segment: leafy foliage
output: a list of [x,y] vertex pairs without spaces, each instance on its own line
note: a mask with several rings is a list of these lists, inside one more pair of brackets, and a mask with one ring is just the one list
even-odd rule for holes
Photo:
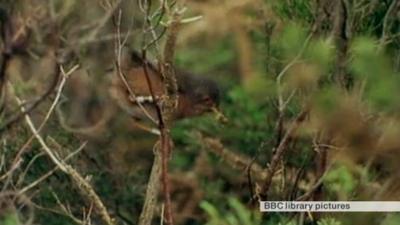
[[[294,200],[313,190],[308,200],[342,200],[369,199],[398,200],[400,196],[397,179],[400,144],[399,140],[400,46],[398,11],[389,11],[395,0],[381,1],[350,0],[346,1],[345,26],[338,23],[340,18],[335,1],[299,0],[276,1],[188,0],[188,13],[183,16],[204,15],[201,20],[181,25],[181,40],[176,57],[176,66],[218,81],[221,87],[221,102],[219,108],[227,119],[225,123],[220,122],[211,114],[176,121],[171,131],[174,142],[174,149],[170,158],[172,195],[178,224],[237,225],[301,224],[335,225],[352,224],[371,224],[392,225],[400,223],[398,214],[388,214],[357,216],[352,214],[308,215],[276,213],[260,214],[257,207],[247,203],[267,194],[269,199]],[[71,76],[70,87],[61,96],[62,104],[56,106],[56,112],[66,110],[65,116],[55,112],[49,119],[40,134],[60,158],[64,158],[84,142],[88,145],[69,161],[93,186],[119,224],[135,224],[141,211],[157,138],[146,132],[134,130],[130,125],[131,118],[122,113],[95,134],[77,134],[104,118],[108,111],[102,109],[109,99],[104,97],[109,88],[101,82],[109,80],[108,71],[115,63],[115,23],[121,20],[121,28],[129,46],[137,49],[142,39],[155,38],[141,30],[145,18],[134,1],[121,1],[121,18],[106,10],[109,0],[100,3],[56,0],[50,1],[14,2],[18,17],[15,22],[30,21],[29,47],[10,64],[7,77],[14,87],[15,94],[26,100],[27,107],[48,87],[49,77],[48,52],[54,39],[59,39],[65,58],[64,69],[77,63],[83,68]],[[41,153],[43,147],[36,141],[28,141],[33,135],[22,121],[3,134],[0,151],[0,190],[17,191],[35,182],[54,168],[53,162]],[[81,195],[68,176],[60,171],[55,171],[27,192],[35,204],[35,224],[70,225],[87,215],[92,207]],[[277,170],[267,193],[261,193],[267,172],[280,145],[286,147],[277,162]],[[6,109],[0,108],[0,126],[21,109],[12,100],[5,97]],[[30,114],[36,125],[42,121],[54,98],[54,93]],[[20,215],[0,213],[0,224],[19,225]],[[204,137],[212,138],[222,143],[224,152],[219,154],[205,143]],[[153,31],[160,35],[166,22],[162,13],[150,19],[153,23],[160,20],[164,23]],[[289,133],[301,111],[307,111],[307,115],[293,133]],[[338,84],[338,74],[343,73],[346,78],[346,85]],[[153,44],[149,49],[149,59],[156,50]],[[322,182],[320,188],[313,187],[321,178]],[[0,3],[0,7],[8,7],[9,2]],[[56,27],[58,38],[51,32]],[[234,159],[225,156],[229,153]]]
[[261,217],[259,213],[252,211],[248,210],[240,201],[234,198],[228,198],[228,205],[229,209],[228,212],[221,212],[213,205],[207,201],[203,201],[200,205],[201,208],[206,211],[209,217],[210,217],[207,225],[261,225]]

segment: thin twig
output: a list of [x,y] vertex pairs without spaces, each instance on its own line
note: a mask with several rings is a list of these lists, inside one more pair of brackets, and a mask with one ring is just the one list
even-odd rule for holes
[[[166,5],[166,1],[162,1],[161,4],[162,15],[165,11],[169,16],[170,21],[167,31],[166,43],[164,47],[164,54],[160,63],[159,61],[159,70],[164,80],[164,96],[163,101],[155,97],[153,88],[149,74],[149,65],[146,59],[146,52],[149,45],[143,44],[142,53],[142,58],[144,62],[144,72],[146,80],[156,111],[158,122],[158,128],[160,132],[160,140],[159,140],[161,155],[161,178],[165,203],[165,210],[161,217],[165,219],[165,223],[169,225],[173,225],[172,207],[170,193],[170,187],[168,175],[168,160],[171,153],[171,145],[172,141],[169,132],[169,128],[173,113],[177,107],[178,94],[177,89],[177,85],[173,63],[176,45],[176,40],[180,25],[181,15],[181,11],[175,9],[174,13],[169,14],[170,10]],[[144,33],[149,29],[153,35],[153,39],[150,43],[156,45],[156,49],[158,49],[158,40],[160,36],[155,35],[155,31],[150,19],[151,1],[146,1],[146,5],[144,6],[140,3],[140,7],[145,16],[146,22],[143,27]],[[142,215],[150,214],[143,209]],[[153,197],[151,196],[146,196],[146,199]],[[150,217],[147,221],[151,221]]]
[[[52,114],[55,108],[58,104],[60,100],[62,92],[66,82],[67,78],[75,71],[79,68],[79,65],[75,65],[67,72],[64,71],[64,70],[60,65],[59,70],[65,75],[62,78],[58,87],[56,96],[44,118],[37,129],[39,134],[44,127],[48,120]],[[17,162],[20,162],[22,156],[28,148],[28,147],[35,137],[36,136],[32,135],[31,136],[18,152],[11,165],[15,165],[19,163]]]
[[[18,191],[18,194],[23,194],[29,190],[36,186],[40,183],[45,180],[49,177],[60,168],[57,166],[55,167],[39,178],[35,181],[30,183],[30,184],[23,188]],[[84,149],[87,144],[87,142],[84,142],[78,149],[71,153],[66,157],[62,160],[65,162],[66,162],[72,158]]]
[[145,201],[143,205],[139,220],[139,225],[148,225],[152,224],[152,220],[154,216],[155,211],[158,206],[157,203],[157,199],[160,187],[161,163],[161,155],[159,149],[155,149],[154,154],[154,160],[149,180],[147,185],[146,192],[145,197],[146,195]]
[[391,17],[393,13],[397,6],[400,5],[400,4],[399,0],[393,0],[388,9],[384,17],[382,31],[381,37],[379,41],[380,48],[381,47],[383,47],[387,41],[389,21],[390,15]]
[[287,105],[287,101],[289,101],[294,93],[291,94],[286,102],[284,102],[282,94],[282,87],[281,83],[284,76],[289,69],[297,63],[298,63],[304,52],[307,48],[310,41],[313,35],[313,33],[311,33],[306,39],[302,46],[302,47],[295,57],[285,66],[277,76],[276,80],[277,84],[277,89],[279,105],[279,111],[283,111],[285,106]]
[[[41,104],[53,91],[57,86],[59,80],[60,74],[59,67],[58,63],[55,63],[55,67],[54,68],[55,74],[53,79],[52,82],[49,87],[45,92],[45,93],[40,96],[38,100],[37,100],[32,104],[24,110],[19,109],[20,113],[15,114],[9,119],[1,125],[0,130],[0,134],[8,129],[14,124],[20,120],[24,116],[33,110]],[[19,107],[23,106],[22,102]]]
[[[170,187],[168,175],[168,160],[172,150],[171,147],[172,140],[169,134],[169,128],[174,112],[178,105],[178,90],[174,67],[173,68],[173,63],[176,45],[176,41],[180,26],[181,14],[177,9],[171,16],[171,23],[168,29],[164,51],[163,61],[160,70],[164,78],[166,99],[164,102],[164,106],[159,126],[161,134],[160,138],[162,159],[162,173],[161,177],[165,201],[165,220],[167,225],[173,225],[172,204],[170,194]],[[161,124],[165,120],[166,124]]]
[[[58,158],[48,146],[38,132],[38,130],[33,123],[31,118],[29,114],[25,114],[25,120],[28,126],[33,134],[38,141],[42,148],[52,161],[56,164],[59,169],[70,176],[75,183],[79,189],[89,201],[94,203],[100,215],[104,222],[108,225],[115,225],[113,220],[108,213],[106,208],[101,200],[92,187],[75,169]],[[19,105],[22,105],[22,100],[17,96],[13,93],[16,100]],[[21,110],[23,113],[26,109],[22,106]],[[13,90],[13,88],[10,84],[11,90]],[[62,75],[66,78],[65,74]]]
[[264,181],[268,175],[268,171],[265,171],[262,166],[255,162],[251,159],[244,155],[234,152],[231,150],[224,147],[220,140],[208,137],[204,137],[200,134],[198,134],[199,139],[205,146],[207,151],[209,151],[218,156],[222,159],[234,169],[242,171],[250,170],[251,174],[255,175],[256,181]]
[[[117,73],[120,79],[123,83],[129,94],[133,99],[136,99],[136,95],[128,83],[126,76],[123,72],[121,63],[122,53],[124,46],[125,43],[121,41],[121,33],[120,28],[121,22],[122,12],[120,9],[118,12],[118,16],[114,22],[116,27],[116,33],[117,37],[115,46],[115,50],[116,58],[117,58],[116,65]],[[151,121],[157,125],[157,121],[153,117],[143,105],[140,101],[136,101],[138,105],[146,117]],[[155,99],[153,95],[153,99]]]
[[333,164],[330,164],[324,172],[318,179],[310,189],[305,193],[297,198],[296,201],[304,201],[309,199],[314,193],[322,184],[326,176],[326,175],[331,168],[332,168]]
[[268,167],[268,171],[269,173],[262,187],[261,192],[263,199],[264,197],[263,201],[267,199],[268,192],[272,182],[273,177],[276,171],[280,161],[283,155],[286,150],[291,138],[296,131],[299,127],[300,125],[305,119],[308,113],[308,110],[303,110],[297,117],[293,122],[292,124],[286,132],[280,143],[277,148],[272,158]]

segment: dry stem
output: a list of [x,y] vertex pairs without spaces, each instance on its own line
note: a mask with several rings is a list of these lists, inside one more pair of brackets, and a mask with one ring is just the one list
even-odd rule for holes
[[[42,147],[44,151],[57,166],[63,172],[70,176],[77,186],[79,190],[83,193],[85,198],[94,204],[104,222],[108,225],[115,225],[113,220],[108,213],[106,208],[99,197],[94,190],[87,180],[84,179],[74,168],[69,165],[64,161],[59,159],[56,155],[48,146],[42,137],[33,123],[31,118],[29,114],[25,114],[25,120],[29,128]],[[63,73],[63,80],[61,81],[58,94],[56,98],[58,100],[61,93],[62,88],[67,78],[67,74]],[[22,101],[14,92],[14,97],[19,105],[22,105]],[[54,109],[57,102],[56,100],[49,111],[48,115],[50,115]],[[21,107],[22,114],[25,112],[25,108]],[[14,89],[10,84],[12,90]]]

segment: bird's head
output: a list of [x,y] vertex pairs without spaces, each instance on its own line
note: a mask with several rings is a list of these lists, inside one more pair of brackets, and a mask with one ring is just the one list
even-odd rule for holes
[[216,82],[206,77],[201,76],[182,71],[177,71],[176,76],[178,85],[179,101],[178,100],[177,118],[181,118],[197,116],[205,113],[214,111],[218,108],[220,99],[220,90]]

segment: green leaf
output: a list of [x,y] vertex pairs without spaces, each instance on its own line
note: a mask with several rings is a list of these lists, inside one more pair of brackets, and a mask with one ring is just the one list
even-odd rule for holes
[[353,177],[352,173],[343,165],[337,165],[336,167],[328,172],[324,178],[324,183],[326,184],[326,188],[334,192],[338,192],[343,193],[348,195],[352,193],[354,191],[357,184],[357,180]]
[[400,224],[400,214],[396,213],[391,213],[393,214],[388,214],[382,222],[381,225],[396,225]]
[[229,205],[235,212],[241,223],[241,224],[245,225],[246,224],[251,224],[251,213],[248,209],[244,207],[240,201],[235,198],[229,198],[228,201]]
[[10,214],[6,215],[3,219],[1,217],[0,220],[0,224],[5,225],[20,225],[19,218],[18,220],[18,215],[15,213]]
[[317,225],[341,225],[343,224],[339,221],[338,221],[334,218],[322,218],[321,220],[317,222]]
[[309,59],[312,62],[317,64],[323,68],[328,70],[329,66],[331,66],[334,61],[335,57],[335,47],[330,39],[319,39],[319,40],[311,42],[308,47],[305,53],[305,57]]
[[306,39],[306,30],[304,29],[300,26],[293,23],[287,26],[284,30],[282,34],[278,37],[278,44],[282,49],[285,55],[291,57],[289,56],[294,56],[298,54],[301,50],[303,47],[304,43]]

